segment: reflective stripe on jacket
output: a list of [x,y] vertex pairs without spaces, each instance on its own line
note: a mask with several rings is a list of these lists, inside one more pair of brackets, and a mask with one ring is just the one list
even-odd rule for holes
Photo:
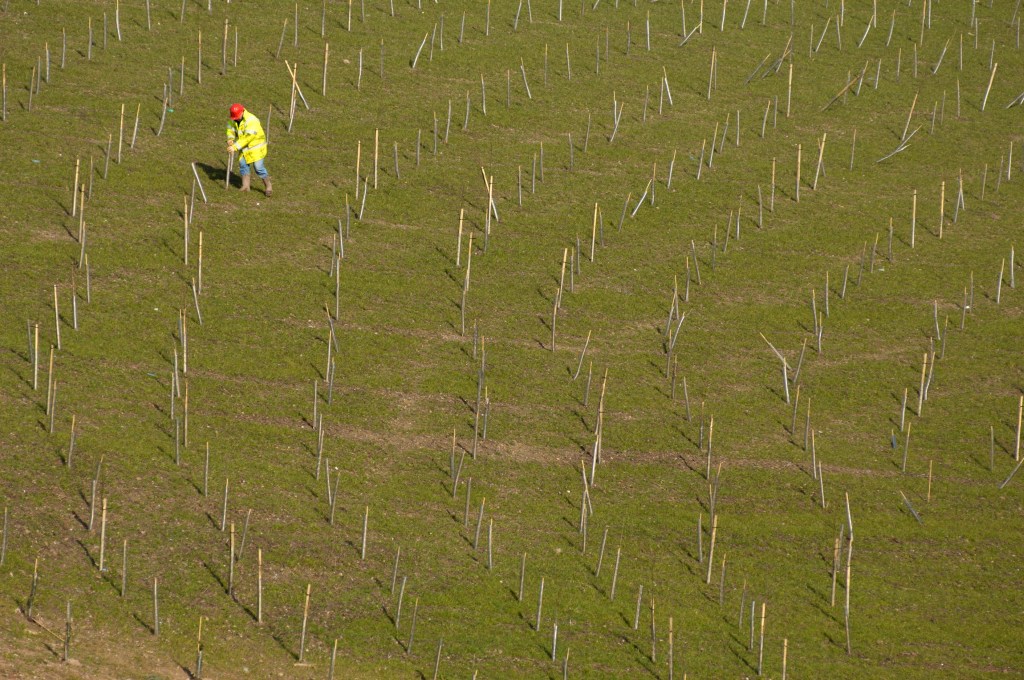
[[258,118],[245,109],[242,118],[238,121],[229,121],[226,130],[228,142],[233,144],[236,151],[241,151],[246,163],[253,163],[266,157],[268,148],[264,131]]

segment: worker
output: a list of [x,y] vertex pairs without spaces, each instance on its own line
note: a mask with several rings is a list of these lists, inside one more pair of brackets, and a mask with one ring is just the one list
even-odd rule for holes
[[228,143],[227,151],[238,153],[239,170],[242,180],[242,191],[250,191],[250,165],[254,168],[257,175],[264,181],[265,193],[268,197],[272,194],[271,178],[263,163],[268,151],[266,138],[263,128],[257,116],[246,110],[243,105],[236,103],[231,105],[229,112],[231,122],[227,125],[226,132]]

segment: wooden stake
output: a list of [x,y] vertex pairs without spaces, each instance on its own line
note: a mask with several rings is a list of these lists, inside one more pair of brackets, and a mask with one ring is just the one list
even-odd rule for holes
[[153,630],[153,635],[158,637],[160,633],[159,599],[158,598],[158,578],[154,576],[152,590],[153,612],[154,617]]
[[300,636],[300,645],[298,663],[304,663],[304,655],[307,626],[309,608],[311,591],[311,584],[307,583],[305,594],[303,617]]
[[988,97],[992,86],[998,65],[998,61],[992,65],[990,78],[987,85],[983,99],[981,105],[981,111],[984,111],[986,106]]
[[33,349],[32,353],[33,371],[33,389],[34,391],[38,390],[39,355],[39,324],[36,322],[33,326]]
[[764,643],[766,616],[766,603],[762,602],[761,610],[759,643],[758,664],[757,672],[758,676],[762,676],[763,667]]
[[518,595],[517,598],[519,602],[522,602],[524,593],[525,576],[526,568],[526,563],[527,553],[524,552],[521,559],[520,574]]
[[227,515],[229,491],[229,478],[226,477],[225,480],[222,509],[222,517],[220,529],[222,533],[227,527]]
[[823,155],[828,132],[824,132],[819,147],[819,154],[814,179],[812,186],[812,190],[816,190],[817,182],[823,166]]
[[228,587],[227,589],[229,597],[233,599],[234,595],[233,593],[235,562],[235,525],[233,521],[230,525],[229,556],[229,566]]
[[710,586],[713,561],[713,554],[716,540],[718,520],[717,514],[712,517],[712,528],[709,548],[706,577],[706,584]]
[[542,612],[543,598],[545,579],[546,578],[542,576],[540,583],[537,607],[534,627],[535,631],[539,631],[540,627]]
[[[54,283],[53,291],[56,337],[56,346],[59,351],[61,348],[61,337],[60,326],[61,328],[60,319],[58,297],[57,285]],[[52,367],[52,361],[51,363],[51,369]]]
[[912,195],[912,209],[911,220],[910,243],[912,250],[915,246],[916,222],[917,189],[914,189]]
[[793,65],[792,61],[789,65],[787,87],[787,95],[786,114],[786,118],[789,118],[791,114],[791,101],[792,89],[793,69]]
[[106,534],[107,512],[107,498],[102,498],[101,513],[101,519],[99,557],[99,562],[98,567],[100,572],[105,571],[105,544]]
[[919,398],[917,410],[917,415],[920,417],[922,409],[925,392],[925,381],[928,364],[928,354],[926,351],[923,355],[923,360],[921,374],[921,378],[919,390]]
[[263,580],[262,575],[262,566],[263,562],[262,557],[262,550],[261,548],[257,550],[257,623],[262,625],[262,584]]
[[1022,423],[1024,423],[1024,396],[1022,396],[1019,401],[1017,426],[1016,431],[1015,443],[1014,460],[1019,462],[1020,458],[1021,441],[1022,427]]
[[802,145],[798,143],[797,148],[796,176],[795,191],[795,201],[799,204],[800,196],[800,185],[801,167]]
[[365,560],[366,555],[368,532],[368,522],[369,506],[365,506],[363,527],[360,557],[361,560]]
[[615,593],[617,578],[621,555],[621,547],[618,547],[616,553],[616,558],[613,573],[612,581],[609,595],[609,599],[613,601]]

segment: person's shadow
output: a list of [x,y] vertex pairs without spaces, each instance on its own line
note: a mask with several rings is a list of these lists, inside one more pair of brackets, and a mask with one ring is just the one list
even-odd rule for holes
[[[206,177],[215,183],[224,183],[226,172],[223,167],[216,167],[200,162],[195,165]],[[240,176],[237,171],[233,171],[232,173],[230,186],[241,187],[241,182]]]

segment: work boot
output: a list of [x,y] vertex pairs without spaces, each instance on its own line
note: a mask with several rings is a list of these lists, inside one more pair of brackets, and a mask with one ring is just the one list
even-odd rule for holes
[[265,187],[265,195],[269,197],[272,195],[272,185],[270,176],[269,175],[265,177],[264,176],[263,180]]
[[251,174],[241,175],[241,180],[242,182],[241,187],[241,191],[246,192],[250,191]]

